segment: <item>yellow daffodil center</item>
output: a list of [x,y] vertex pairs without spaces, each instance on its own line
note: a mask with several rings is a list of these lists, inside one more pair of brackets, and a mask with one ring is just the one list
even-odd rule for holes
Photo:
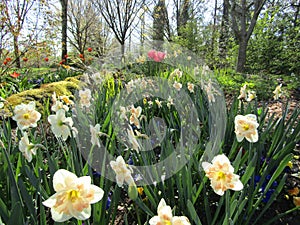
[[75,190],[70,190],[72,191],[69,191],[68,195],[68,199],[72,200],[71,201],[71,202],[75,202],[80,196],[80,193],[79,192]]
[[163,225],[172,225],[172,224],[170,220],[164,220]]
[[242,125],[242,126],[245,131],[249,130],[250,126],[249,128],[249,124],[246,123]]
[[70,101],[68,97],[63,97],[62,99],[66,104],[70,104]]
[[29,113],[25,113],[24,115],[23,113],[23,118],[25,119],[29,119],[30,116]]
[[225,178],[225,173],[221,171],[217,172],[217,179],[220,180],[224,180]]
[[63,126],[64,125],[63,121],[59,120],[61,121],[58,121],[58,126]]

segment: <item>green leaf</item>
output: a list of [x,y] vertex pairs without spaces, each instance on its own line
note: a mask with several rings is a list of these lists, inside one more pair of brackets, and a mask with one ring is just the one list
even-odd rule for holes
[[199,225],[203,225],[202,224],[199,217],[198,216],[196,211],[191,201],[189,200],[188,199],[187,205],[189,212],[191,216],[191,218],[195,223],[195,224]]
[[32,196],[28,193],[28,191],[25,186],[23,181],[22,178],[19,178],[18,183],[18,185],[20,189],[21,194],[23,198],[24,204],[26,205],[29,212],[34,223],[36,223],[35,206],[34,208],[33,200]]
[[23,208],[21,203],[19,202],[18,202],[14,204],[14,208],[13,208],[8,222],[7,225],[18,225],[25,224],[25,221],[23,219],[23,212],[22,208]]

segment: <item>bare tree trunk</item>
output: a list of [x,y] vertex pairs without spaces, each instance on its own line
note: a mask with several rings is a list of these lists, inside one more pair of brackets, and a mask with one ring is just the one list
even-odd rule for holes
[[210,45],[211,50],[211,54],[212,56],[214,55],[215,45],[216,36],[217,24],[217,8],[218,2],[219,1],[215,0],[214,12],[213,17],[213,24],[212,31],[211,46]]
[[238,72],[244,72],[246,61],[246,57],[247,57],[246,53],[247,49],[248,41],[244,39],[243,39],[239,42],[238,57],[238,58],[236,70]]
[[157,4],[154,8],[153,15],[153,33],[152,38],[154,41],[153,45],[158,49],[160,49],[162,44],[164,40],[165,29],[167,26],[167,11],[165,3],[165,0],[159,0]]
[[62,13],[61,17],[62,21],[62,28],[61,32],[62,36],[62,52],[61,56],[62,60],[66,58],[65,57],[67,54],[67,20],[68,4],[68,0],[60,0],[62,8]]
[[177,22],[177,30],[178,36],[182,36],[185,34],[182,32],[182,28],[186,27],[189,17],[190,0],[182,0],[184,1],[180,4],[179,9],[177,13],[180,15],[176,16],[178,21]]
[[223,0],[223,9],[221,27],[221,32],[219,42],[219,56],[221,60],[220,66],[222,67],[226,66],[227,50],[228,41],[229,37],[229,0]]
[[125,43],[121,43],[121,56],[124,61],[125,53]]
[[20,57],[19,53],[19,49],[18,36],[15,35],[13,39],[14,50],[15,60],[16,66],[17,68],[21,68]]
[[[247,5],[248,1],[242,0],[240,5],[238,5],[236,0],[231,0],[232,6],[231,8],[232,26],[235,36],[238,41],[239,47],[238,60],[236,70],[238,72],[244,72],[245,70],[247,45],[255,26],[259,15],[266,1],[267,0],[254,0]],[[255,7],[251,13],[251,6]],[[249,14],[252,14],[250,18],[249,19]]]

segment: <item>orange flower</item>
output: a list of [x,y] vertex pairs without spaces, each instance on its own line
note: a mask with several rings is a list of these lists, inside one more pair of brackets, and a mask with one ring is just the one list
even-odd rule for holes
[[288,194],[291,196],[297,196],[299,193],[299,188],[298,187],[294,187],[293,189],[288,190]]
[[7,65],[8,62],[6,60],[2,63],[5,65]]
[[90,47],[86,50],[88,50],[88,52],[92,52],[92,48]]
[[18,78],[20,75],[21,74],[15,72],[12,74],[9,75],[14,78]]
[[43,59],[47,62],[50,60],[48,59],[50,58],[46,57]]
[[25,62],[29,61],[28,60],[28,58],[24,57],[23,60]]
[[4,60],[8,62],[12,60],[10,59],[12,58],[8,57]]
[[80,59],[81,58],[84,58],[83,54],[79,54]]

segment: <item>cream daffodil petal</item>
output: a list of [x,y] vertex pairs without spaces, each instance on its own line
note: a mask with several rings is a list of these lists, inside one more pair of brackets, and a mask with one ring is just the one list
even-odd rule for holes
[[219,155],[218,155],[213,158],[212,163],[204,162],[203,161],[202,166],[205,172],[207,177],[210,179],[211,185],[215,193],[219,195],[223,195],[226,190],[229,189],[236,191],[239,191],[243,189],[243,185],[239,179],[238,175],[234,174],[234,169],[231,164],[228,158],[223,154]]
[[187,217],[183,216],[174,216],[172,220],[172,225],[190,225],[190,223]]
[[53,177],[53,182],[54,190],[57,192],[48,199],[43,202],[44,205],[51,208],[51,213],[53,220],[59,222],[63,222],[73,217],[79,220],[85,220],[89,218],[91,214],[91,207],[90,205],[99,201],[102,199],[104,193],[102,189],[92,184],[91,183],[91,178],[88,176],[78,177],[74,174],[66,170],[62,169],[56,172]]
[[70,172],[64,169],[61,169],[57,171],[56,172],[53,176],[53,187],[56,192],[59,192],[65,190],[66,187],[73,185],[75,179],[77,179],[77,176],[73,173]]

